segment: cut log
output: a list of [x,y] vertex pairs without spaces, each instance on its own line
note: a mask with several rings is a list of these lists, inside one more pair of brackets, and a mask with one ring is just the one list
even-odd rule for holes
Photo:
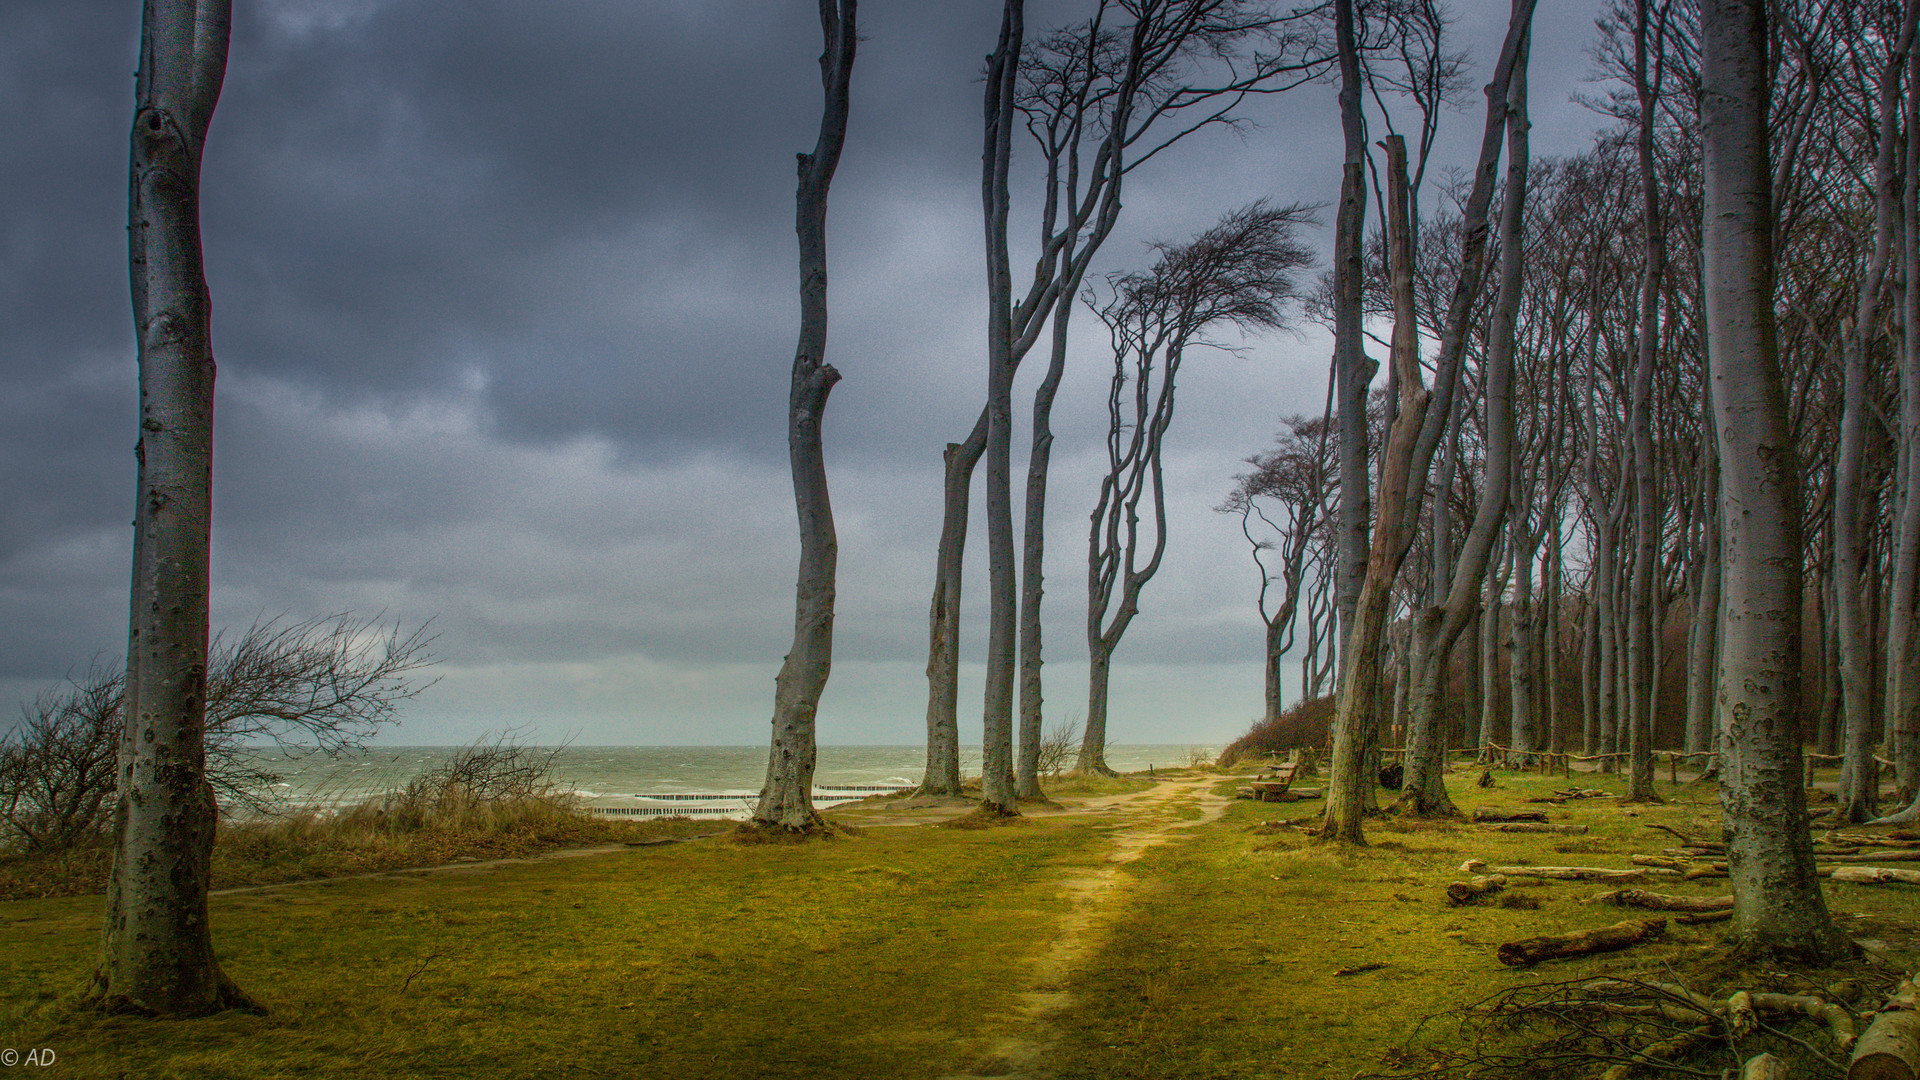
[[1650,868],[1618,869],[1591,867],[1515,866],[1490,867],[1481,860],[1470,860],[1459,867],[1463,872],[1501,874],[1511,877],[1524,877],[1561,880],[1644,881],[1656,876],[1679,877],[1679,871],[1665,868]]
[[1687,897],[1656,893],[1638,889],[1617,889],[1591,896],[1585,903],[1611,903],[1619,906],[1658,910],[1693,912],[1714,912],[1732,909],[1734,899],[1730,896],[1704,897]]
[[1445,889],[1450,903],[1456,906],[1469,903],[1480,897],[1494,894],[1507,886],[1509,880],[1503,875],[1491,875],[1477,876],[1467,881],[1450,883]]
[[1612,925],[1554,935],[1547,935],[1499,945],[1497,952],[1498,960],[1509,966],[1531,965],[1545,960],[1587,955],[1625,948],[1664,936],[1667,924],[1665,919],[1640,921],[1631,920]]
[[1846,1080],[1913,1080],[1920,1075],[1920,1012],[1915,1011],[1915,994],[1912,982],[1903,982],[1855,1045]]
[[1679,914],[1675,918],[1675,922],[1684,925],[1697,925],[1721,922],[1730,920],[1732,916],[1732,909],[1721,911]]
[[1544,823],[1540,822],[1522,821],[1524,822],[1496,822],[1482,825],[1482,830],[1487,832],[1585,835],[1589,830],[1589,826],[1585,825]]
[[1643,866],[1662,867],[1683,872],[1692,868],[1693,863],[1690,858],[1665,855],[1656,855],[1636,854],[1631,857],[1630,861],[1636,865]]
[[1785,1062],[1769,1053],[1762,1053],[1746,1061],[1739,1075],[1739,1080],[1790,1080],[1791,1074]]
[[1850,854],[1824,854],[1816,851],[1816,856],[1822,861],[1837,863],[1897,862],[1920,861],[1920,850],[1899,850]]
[[1545,822],[1547,818],[1545,811],[1529,810],[1517,810],[1505,811],[1492,808],[1482,807],[1474,810],[1471,820],[1477,823],[1492,822]]
[[1920,870],[1896,868],[1847,866],[1832,869],[1830,876],[1833,881],[1868,884],[1880,884],[1897,882],[1920,884]]

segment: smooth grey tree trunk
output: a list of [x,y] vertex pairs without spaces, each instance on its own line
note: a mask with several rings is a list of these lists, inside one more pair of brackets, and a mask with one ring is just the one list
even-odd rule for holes
[[984,409],[965,442],[948,444],[944,453],[944,493],[942,527],[937,552],[936,579],[929,618],[930,632],[928,668],[927,762],[919,792],[926,795],[961,796],[962,782],[959,767],[958,688],[960,616],[964,553],[969,516],[971,479],[986,445],[987,415]]
[[207,900],[218,805],[204,774],[214,363],[199,222],[199,182],[204,142],[223,82],[230,27],[228,0],[146,0],[143,13],[129,177],[129,268],[139,367],[140,423],[128,659],[118,768],[113,861],[100,957],[85,996],[97,1008],[154,1015],[195,1015],[255,1005],[225,976],[213,950]]
[[[1425,639],[1416,654],[1422,661],[1412,679],[1412,706],[1407,735],[1407,766],[1399,809],[1416,814],[1450,814],[1456,812],[1444,788],[1446,742],[1441,709],[1453,647],[1472,621],[1500,525],[1510,511],[1513,429],[1512,392],[1515,327],[1522,289],[1522,241],[1529,160],[1526,75],[1532,0],[1516,0],[1508,34],[1487,93],[1488,105],[1474,187],[1464,209],[1463,271],[1449,308],[1436,368],[1436,410],[1442,418],[1453,415],[1453,395],[1470,313],[1483,279],[1478,271],[1502,134],[1507,138],[1508,168],[1501,220],[1501,281],[1490,328],[1485,384],[1487,441],[1484,492],[1456,562],[1448,568],[1444,601],[1418,614],[1415,632]],[[1437,425],[1422,431],[1411,463],[1422,483],[1442,432]],[[1408,521],[1418,519],[1421,493],[1406,492]]]
[[1024,33],[1024,0],[1006,0],[999,44],[989,61],[982,191],[986,238],[988,289],[988,425],[984,457],[988,556],[988,622],[986,675],[983,704],[982,796],[986,806],[1003,814],[1017,814],[1012,753],[1017,621],[1016,573],[1010,481],[1011,464],[1012,386],[1016,362],[1012,339],[1012,287],[1007,240],[1009,205],[1008,176],[1015,109],[1015,87]]
[[1367,414],[1368,393],[1378,365],[1365,354],[1363,330],[1363,253],[1366,207],[1365,167],[1367,148],[1361,98],[1362,80],[1356,36],[1354,0],[1335,0],[1337,57],[1340,76],[1339,102],[1344,150],[1341,187],[1336,212],[1333,260],[1334,361],[1339,425],[1339,496],[1335,526],[1335,605],[1338,616],[1339,685],[1345,687],[1344,673],[1355,650],[1351,635],[1358,595],[1366,573],[1373,511],[1369,466],[1371,437]]
[[753,818],[760,824],[801,832],[821,825],[810,798],[817,756],[817,710],[831,670],[837,562],[837,541],[824,462],[821,427],[830,392],[841,376],[826,360],[828,314],[826,220],[829,189],[845,141],[850,99],[850,80],[857,44],[857,0],[820,0],[820,15],[825,46],[820,61],[825,101],[815,150],[797,156],[796,225],[799,253],[801,325],[790,380],[788,440],[800,542],[793,643],[777,678],[770,753],[765,781]]
[[1768,141],[1769,76],[1767,0],[1707,0],[1702,6],[1700,105],[1704,185],[1702,262],[1708,351],[1722,472],[1723,583],[1720,711],[1723,749],[1722,808],[1734,905],[1732,934],[1744,951],[1832,962],[1852,954],[1852,942],[1832,923],[1815,870],[1802,776],[1799,688],[1802,553],[1797,453],[1790,434],[1774,326],[1773,216]]
[[[1721,586],[1718,452],[1716,439],[1709,437],[1703,450],[1704,463],[1702,468],[1703,514],[1702,544],[1690,635],[1690,650],[1685,748],[1690,754],[1708,751],[1716,744],[1713,711],[1718,664],[1718,619]],[[1711,433],[1712,404],[1710,400],[1704,404]]]
[[[1903,216],[1901,324],[1900,402],[1897,437],[1901,467],[1897,482],[1898,517],[1892,555],[1886,671],[1886,735],[1903,809],[1896,815],[1902,822],[1920,819],[1920,677],[1920,469],[1914,462],[1920,455],[1920,286],[1920,213],[1912,209],[1920,205],[1920,90],[1904,95],[1903,112],[1907,134],[1906,167],[1902,205],[1910,209]],[[1909,87],[1920,87],[1920,48],[1908,48]]]
[[1638,109],[1636,144],[1640,178],[1643,245],[1639,305],[1638,350],[1630,397],[1630,429],[1634,483],[1634,538],[1628,603],[1627,685],[1628,801],[1658,801],[1653,785],[1652,735],[1655,692],[1654,651],[1658,646],[1654,596],[1654,576],[1662,525],[1651,415],[1652,384],[1658,356],[1660,287],[1665,274],[1666,241],[1654,152],[1654,118],[1657,87],[1648,77],[1649,48],[1664,52],[1664,28],[1651,26],[1648,0],[1636,0],[1634,79]]
[[1838,820],[1857,823],[1873,818],[1878,784],[1877,763],[1873,760],[1872,731],[1876,716],[1873,671],[1873,634],[1863,591],[1878,592],[1878,574],[1868,577],[1862,486],[1868,416],[1868,343],[1875,334],[1880,296],[1891,254],[1898,180],[1895,171],[1901,81],[1914,34],[1914,16],[1920,6],[1907,4],[1900,38],[1882,73],[1879,97],[1880,128],[1874,172],[1875,224],[1873,247],[1861,281],[1851,331],[1844,336],[1844,392],[1839,455],[1836,463],[1833,520],[1835,616],[1843,687],[1844,742]]

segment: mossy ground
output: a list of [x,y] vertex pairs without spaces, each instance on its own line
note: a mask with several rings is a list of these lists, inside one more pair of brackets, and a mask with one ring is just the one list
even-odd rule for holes
[[[227,972],[272,1012],[176,1022],[76,1016],[63,1005],[90,965],[98,934],[99,897],[0,902],[0,1046],[54,1048],[57,1077],[944,1077],[983,1069],[1070,904],[1061,882],[1106,865],[1116,821],[1104,815],[1033,814],[1008,829],[869,828],[801,844],[740,844],[725,836],[565,860],[304,884],[214,897],[214,934]],[[1641,808],[1599,799],[1550,808],[1556,820],[1592,825],[1588,836],[1486,833],[1463,823],[1372,819],[1366,848],[1330,846],[1271,820],[1312,814],[1320,804],[1232,803],[1221,820],[1178,830],[1124,867],[1097,943],[1066,978],[1066,1004],[1050,1018],[1046,1072],[1062,1078],[1339,1077],[1394,1071],[1451,1036],[1422,1018],[1521,983],[1604,973],[1741,977],[1719,951],[1720,927],[1675,927],[1664,943],[1517,972],[1493,958],[1499,942],[1631,917],[1617,908],[1579,903],[1598,887],[1567,882],[1511,889],[1540,907],[1447,907],[1441,892],[1461,861],[1611,865],[1672,843],[1649,822],[1708,837],[1719,832],[1710,790],[1662,786],[1670,802]],[[1901,967],[1917,961],[1913,887],[1829,885],[1830,906],[1870,932]],[[1464,805],[1508,805],[1567,781],[1505,773],[1486,791],[1458,772],[1453,792]],[[1661,886],[1665,891],[1723,892],[1723,880]],[[1580,786],[1619,789],[1615,780],[1582,776]]]

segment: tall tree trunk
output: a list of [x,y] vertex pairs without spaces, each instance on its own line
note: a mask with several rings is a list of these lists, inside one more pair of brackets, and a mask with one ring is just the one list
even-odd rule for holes
[[[1039,781],[1039,755],[1044,725],[1042,665],[1042,607],[1045,540],[1045,511],[1051,444],[1050,412],[1064,373],[1071,302],[1058,306],[1053,317],[1053,341],[1049,365],[1034,398],[1022,534],[1023,543],[1019,621],[1019,708],[1018,757],[1015,773],[1016,796],[1035,799],[1042,794]],[[1078,281],[1064,293],[1070,297],[1078,293]]]
[[1339,686],[1347,684],[1344,675],[1357,648],[1352,636],[1357,599],[1367,571],[1370,525],[1372,521],[1368,392],[1378,365],[1363,352],[1363,250],[1366,202],[1365,176],[1366,146],[1354,0],[1335,0],[1336,38],[1340,76],[1339,102],[1344,144],[1341,190],[1336,215],[1333,261],[1334,291],[1334,349],[1339,425],[1339,495],[1334,546]]
[[1903,224],[1902,323],[1899,421],[1899,517],[1892,557],[1887,655],[1887,710],[1885,726],[1889,752],[1894,761],[1899,800],[1907,806],[1899,815],[1906,822],[1920,818],[1920,468],[1914,464],[1920,457],[1920,49],[1908,49],[1909,92],[1903,98],[1907,142]]
[[1901,37],[1883,69],[1879,97],[1880,128],[1874,173],[1875,223],[1873,247],[1860,284],[1852,330],[1844,336],[1844,399],[1832,514],[1835,609],[1843,691],[1845,748],[1840,797],[1840,821],[1861,822],[1873,817],[1878,775],[1871,744],[1875,702],[1870,624],[1863,590],[1878,591],[1878,574],[1866,574],[1865,504],[1862,489],[1868,415],[1868,343],[1875,334],[1880,296],[1892,249],[1897,179],[1895,171],[1897,114],[1906,52],[1913,44],[1916,3],[1906,4]]
[[984,409],[965,442],[948,444],[944,453],[944,500],[942,526],[938,547],[936,577],[930,614],[930,638],[927,671],[929,690],[927,714],[927,763],[919,791],[926,795],[961,796],[962,782],[959,769],[958,704],[959,642],[963,560],[968,525],[971,478],[986,444],[987,414]]
[[207,896],[218,808],[204,772],[214,362],[210,338],[210,299],[204,275],[198,212],[199,181],[204,141],[223,81],[230,28],[228,0],[147,0],[144,8],[130,159],[129,266],[139,365],[140,426],[128,658],[119,753],[114,852],[101,952],[88,992],[90,1002],[108,1010],[193,1016],[253,1003],[225,976],[212,948]]
[[821,0],[820,12],[825,48],[820,60],[825,102],[814,152],[799,155],[795,229],[799,245],[801,326],[791,374],[788,439],[801,547],[793,643],[777,678],[771,748],[765,781],[754,821],[799,832],[821,824],[810,799],[817,754],[816,722],[818,703],[830,676],[837,564],[837,542],[825,468],[821,428],[829,394],[841,376],[825,359],[828,324],[826,222],[829,189],[844,144],[850,103],[850,79],[857,43],[857,0]]
[[1802,777],[1799,689],[1802,554],[1798,465],[1776,351],[1772,234],[1774,226],[1768,144],[1769,69],[1767,0],[1707,0],[1702,6],[1700,105],[1705,196],[1702,217],[1705,319],[1722,474],[1723,582],[1720,708],[1723,729],[1722,808],[1734,905],[1733,936],[1746,951],[1790,955],[1825,963],[1850,955],[1853,943],[1832,923],[1815,870]]
[[1627,646],[1629,801],[1658,801],[1653,786],[1652,736],[1655,693],[1655,657],[1659,636],[1654,607],[1655,572],[1661,526],[1651,412],[1652,383],[1659,345],[1659,298],[1665,263],[1665,239],[1654,153],[1654,88],[1647,71],[1650,46],[1664,51],[1664,41],[1649,43],[1649,34],[1658,32],[1649,21],[1649,0],[1636,0],[1634,79],[1639,110],[1636,144],[1640,176],[1643,246],[1637,357],[1630,399],[1634,488],[1634,548],[1631,567]]
[[988,264],[988,383],[985,490],[989,573],[987,655],[983,710],[982,794],[986,805],[1005,814],[1017,813],[1012,754],[1017,622],[1015,551],[1010,483],[1011,463],[1012,383],[1016,364],[1012,336],[1012,285],[1007,244],[1009,204],[1008,174],[1015,109],[1015,87],[1023,38],[1024,0],[1006,0],[999,44],[988,65],[982,193]]

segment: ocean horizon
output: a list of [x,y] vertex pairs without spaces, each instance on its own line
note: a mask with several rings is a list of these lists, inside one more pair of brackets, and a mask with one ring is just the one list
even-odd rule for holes
[[[589,806],[633,805],[651,795],[674,795],[679,803],[699,795],[730,804],[757,795],[763,783],[768,751],[767,746],[527,746],[540,754],[552,754],[551,777],[556,786],[578,797]],[[338,756],[270,748],[250,754],[253,763],[279,777],[269,790],[275,802],[297,807],[346,806],[402,788],[409,780],[447,762],[465,746],[376,746]],[[925,771],[925,746],[919,745],[820,745],[815,774],[815,788],[916,787]],[[1110,744],[1107,749],[1108,764],[1121,773],[1188,764],[1195,755],[1212,758],[1218,747],[1198,744]],[[961,746],[961,773],[978,776],[980,747]]]

